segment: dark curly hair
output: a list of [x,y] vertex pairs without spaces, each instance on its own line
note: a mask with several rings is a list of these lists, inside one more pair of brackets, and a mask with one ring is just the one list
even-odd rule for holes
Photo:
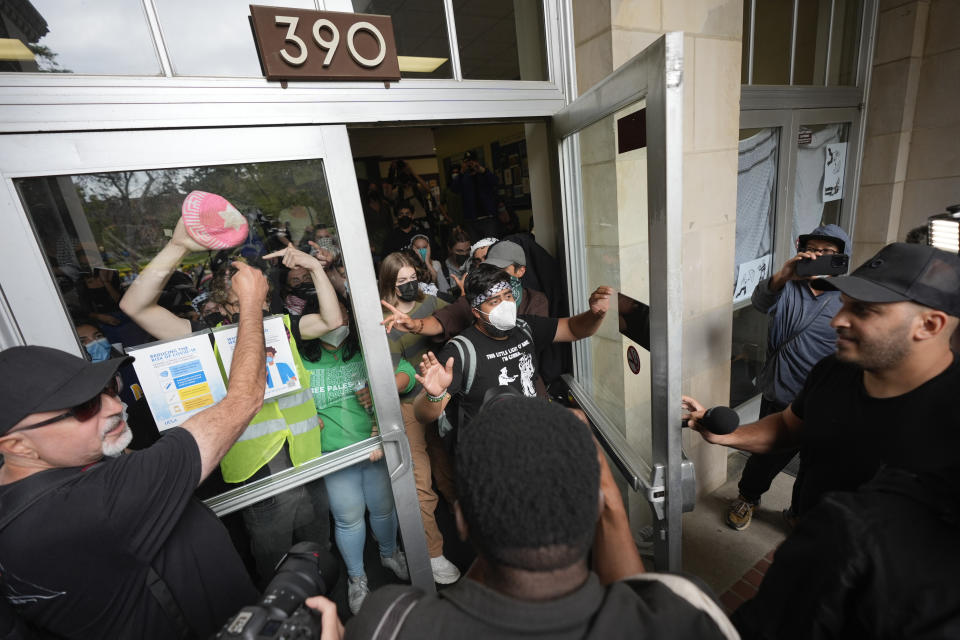
[[586,557],[592,542],[598,514],[599,470],[597,451],[588,428],[566,408],[534,398],[504,398],[486,407],[460,432],[456,453],[456,478],[461,508],[468,526],[471,541],[480,553],[494,563],[534,571],[550,571],[570,566]]
[[476,298],[484,293],[494,285],[499,282],[505,282],[509,285],[509,276],[501,269],[491,264],[484,263],[480,263],[468,272],[464,285],[466,299],[472,307]]

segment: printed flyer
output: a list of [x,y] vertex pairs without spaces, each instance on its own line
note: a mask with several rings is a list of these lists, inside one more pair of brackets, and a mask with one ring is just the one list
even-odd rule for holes
[[[264,319],[266,383],[264,399],[266,400],[300,390],[302,382],[298,378],[285,324],[282,316],[276,315]],[[214,337],[225,372],[229,376],[237,335],[237,326],[233,325],[214,330]]]
[[152,343],[128,349],[127,353],[135,357],[134,368],[159,430],[165,430],[182,424],[194,414],[215,404],[226,396],[226,386],[223,381],[209,337],[208,330],[181,339]]

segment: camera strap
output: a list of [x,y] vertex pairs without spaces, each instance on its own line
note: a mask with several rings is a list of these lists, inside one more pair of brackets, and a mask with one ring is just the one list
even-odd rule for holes
[[830,299],[824,299],[813,314],[788,338],[778,345],[774,352],[768,356],[761,371],[757,377],[757,386],[763,394],[764,393],[766,384],[772,380],[776,359],[783,350],[787,346],[813,324],[827,305]]

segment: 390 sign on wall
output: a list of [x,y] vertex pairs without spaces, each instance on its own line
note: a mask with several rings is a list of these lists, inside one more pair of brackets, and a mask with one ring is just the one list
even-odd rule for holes
[[387,16],[319,11],[251,5],[251,21],[264,75],[271,80],[400,80],[400,74],[391,17]]

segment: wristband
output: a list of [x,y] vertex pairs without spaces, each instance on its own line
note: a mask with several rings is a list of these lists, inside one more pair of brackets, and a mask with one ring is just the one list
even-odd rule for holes
[[439,396],[434,396],[428,392],[429,391],[424,390],[427,398],[429,402],[436,403],[442,402],[448,395],[445,389]]
[[416,335],[419,335],[423,329],[424,321],[423,319],[420,319],[419,324],[416,328],[411,330],[411,334],[412,333]]

